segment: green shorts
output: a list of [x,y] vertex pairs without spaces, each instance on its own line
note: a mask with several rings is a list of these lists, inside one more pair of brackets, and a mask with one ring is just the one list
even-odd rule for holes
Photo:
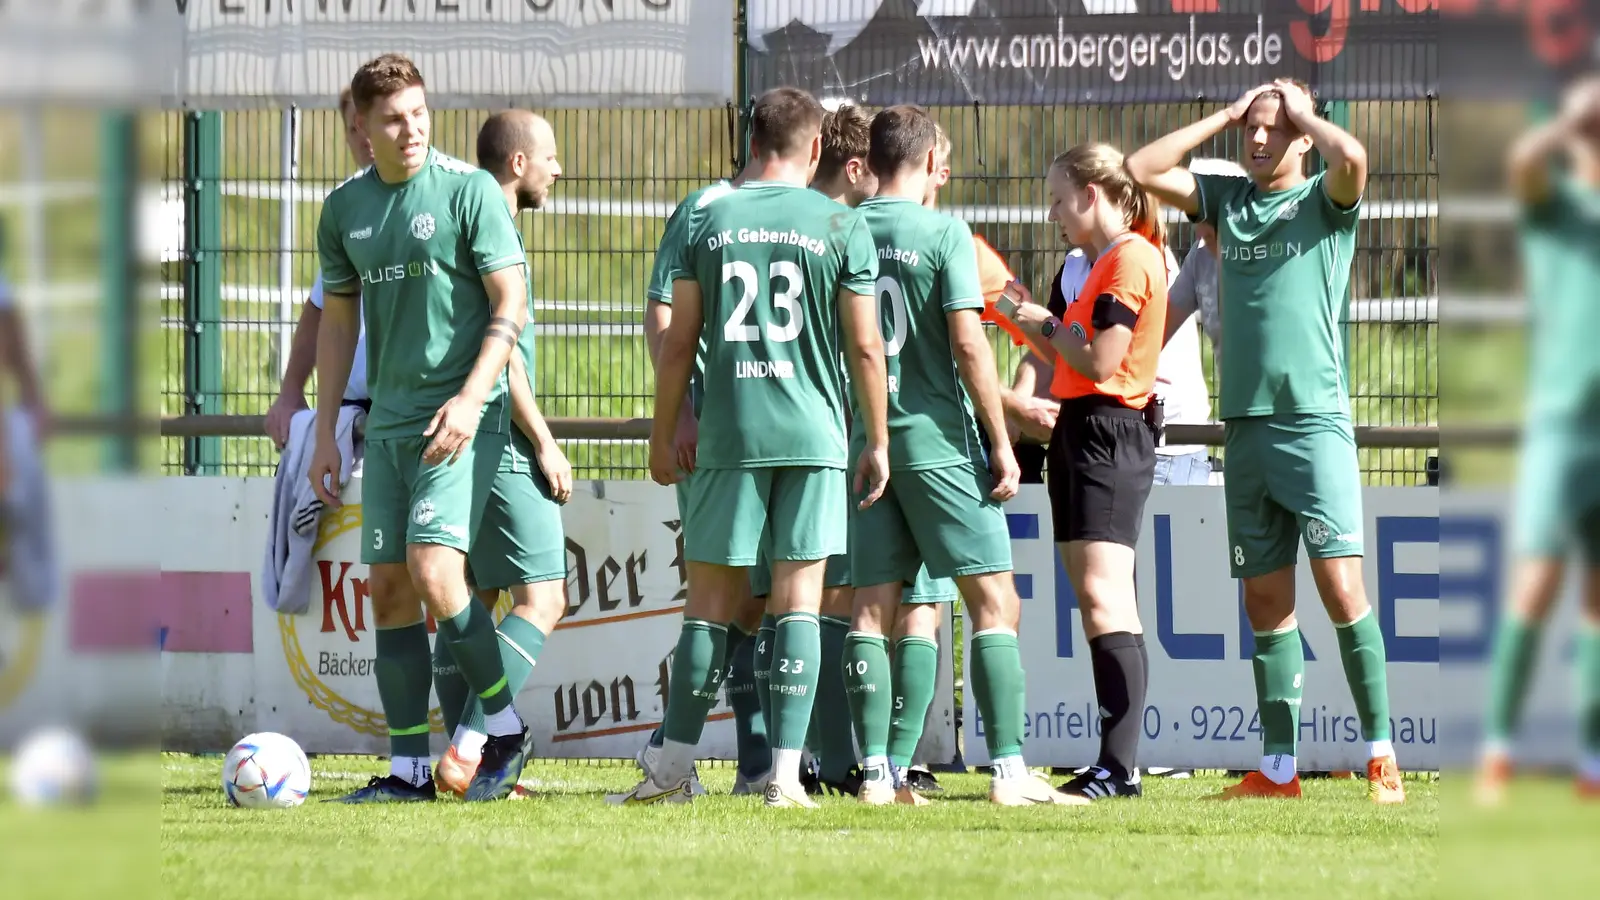
[[[851,584],[851,569],[847,553],[828,557],[824,577],[824,588],[846,587]],[[753,597],[768,597],[771,592],[771,563],[763,549],[758,556],[757,564],[750,569],[751,593]]]
[[938,579],[1011,571],[1012,557],[1009,530],[1001,505],[989,496],[993,483],[992,475],[968,463],[932,469],[892,472],[884,495],[867,510],[852,509],[851,536],[852,581],[858,588],[896,582],[912,584],[921,570]]
[[532,461],[531,446],[520,433],[512,437],[492,485],[488,501],[468,557],[471,580],[477,587],[501,589],[517,586],[566,578],[566,551],[560,505],[553,500],[546,477]]
[[699,469],[690,482],[685,520],[693,524],[685,533],[685,560],[727,566],[746,567],[755,566],[764,545],[773,560],[819,560],[845,552],[848,517],[844,470],[815,467],[767,467],[750,469]]
[[1363,517],[1361,476],[1353,429],[1347,416],[1332,414],[1304,414],[1230,419],[1225,424],[1225,497],[1232,578],[1254,578],[1295,564],[1301,539],[1311,558],[1363,556],[1362,531]]
[[467,552],[479,527],[508,437],[504,434],[479,432],[453,464],[426,465],[420,457],[431,439],[423,436],[370,440],[365,445],[362,499],[362,562],[367,565],[405,563],[407,544],[439,544]]
[[1600,453],[1600,428],[1589,425],[1569,425],[1561,422],[1540,424],[1525,429],[1518,465],[1513,522],[1513,541],[1518,554],[1541,558],[1564,558],[1575,548],[1589,565],[1600,563]]
[[957,585],[952,578],[932,578],[924,566],[919,570],[913,583],[903,588],[901,601],[902,605],[947,603],[953,602],[958,595]]

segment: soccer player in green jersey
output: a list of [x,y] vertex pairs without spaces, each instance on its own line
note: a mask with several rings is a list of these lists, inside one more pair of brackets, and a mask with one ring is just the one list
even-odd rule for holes
[[[764,712],[766,677],[755,665],[756,632],[769,590],[767,573],[759,567],[752,569],[746,596],[737,600],[724,648],[724,686],[734,714],[738,761],[733,795],[763,794],[771,771],[771,754]],[[668,265],[680,252],[691,213],[743,184],[744,171],[732,179],[719,181],[693,191],[679,203],[668,220],[659,243],[646,292],[647,300],[644,326],[652,367],[659,365],[661,346],[672,317],[672,280]],[[682,536],[691,527],[687,519],[689,482],[693,477],[704,356],[697,353],[690,388],[690,402],[683,404],[673,443],[685,476],[675,486]],[[687,594],[700,594],[694,569],[686,568]],[[658,726],[652,733],[647,745],[660,748],[664,740],[664,729]],[[696,773],[691,773],[691,793],[704,793]]]
[[[902,740],[889,752],[898,713],[901,732],[919,734],[933,688],[938,652],[926,635],[937,621],[936,606],[902,605],[904,588],[924,569],[935,578],[956,578],[972,617],[972,689],[984,718],[995,773],[989,798],[1001,805],[1082,804],[1088,801],[1063,795],[1029,773],[1021,756],[1024,684],[1015,624],[1020,603],[1013,584],[1010,540],[1001,502],[1016,495],[1019,472],[1006,435],[994,358],[979,317],[984,306],[972,234],[964,223],[926,208],[929,183],[938,168],[936,124],[920,106],[894,106],[879,113],[872,122],[869,163],[879,182],[879,193],[860,207],[874,240],[880,268],[874,287],[886,361],[891,479],[880,501],[855,513],[851,531],[855,609],[845,655],[847,689],[863,748],[865,782],[858,797],[868,804],[927,803],[902,782],[916,739]],[[887,640],[897,619],[910,616],[931,619],[900,642],[892,665]],[[983,458],[973,406],[996,446],[991,459]]]
[[877,267],[870,236],[858,213],[806,188],[820,156],[821,106],[805,91],[780,87],[761,96],[751,114],[752,171],[745,185],[694,212],[681,258],[674,261],[673,316],[662,350],[651,444],[651,475],[660,484],[676,483],[681,467],[672,441],[700,339],[705,343],[702,413],[688,513],[694,529],[685,536],[685,557],[707,589],[690,599],[676,653],[663,747],[647,748],[642,761],[646,778],[619,802],[687,801],[695,747],[718,684],[727,623],[763,541],[774,566],[771,605],[778,613],[770,677],[775,772],[764,797],[768,807],[814,807],[799,781],[799,762],[813,704],[821,649],[817,618],[826,558],[843,552],[847,523],[845,408],[841,350],[861,407],[866,450],[857,457],[855,490],[862,506],[876,502],[888,478],[883,357],[870,295]]
[[[566,610],[566,550],[560,506],[571,497],[571,467],[537,405],[532,378],[535,366],[535,338],[530,281],[528,322],[508,365],[508,395],[514,428],[497,470],[483,518],[468,555],[471,578],[486,609],[493,610],[503,589],[511,595],[512,607],[498,626],[499,648],[508,688],[514,698],[527,682],[545,642]],[[512,214],[542,208],[561,173],[554,132],[547,120],[526,110],[514,109],[495,113],[486,120],[477,137],[477,164],[495,177]],[[437,787],[463,796],[475,775],[486,739],[482,701],[471,693],[446,641],[437,641],[434,650],[434,684],[451,744],[434,769]]]
[[372,407],[366,427],[362,549],[377,633],[375,675],[390,734],[391,773],[342,799],[350,803],[432,800],[437,795],[429,770],[430,647],[422,606],[432,614],[468,685],[483,703],[487,741],[466,800],[497,800],[510,794],[528,755],[527,730],[512,704],[491,614],[471,598],[465,578],[465,560],[507,443],[504,372],[527,319],[526,261],[505,199],[491,174],[433,150],[424,81],[411,60],[388,53],[361,66],[350,84],[359,122],[372,147],[375,165],[329,194],[322,211],[317,238],[326,298],[315,366],[320,374],[315,446],[308,478],[324,503],[336,507],[341,458],[334,437],[338,408],[349,375],[357,334],[358,292],[367,328],[368,376]]
[[[1383,638],[1363,584],[1361,478],[1353,431],[1341,324],[1367,172],[1367,153],[1357,139],[1319,115],[1305,86],[1281,79],[1249,91],[1228,107],[1159,139],[1128,157],[1127,164],[1136,181],[1159,199],[1216,228],[1220,239],[1222,329],[1230,348],[1221,361],[1220,416],[1225,425],[1227,521],[1232,575],[1243,580],[1245,610],[1255,634],[1254,670],[1264,747],[1261,767],[1218,798],[1301,796],[1295,760],[1304,667],[1303,644],[1295,621],[1295,567],[1302,539],[1325,609],[1336,626],[1340,653],[1369,753],[1369,795],[1376,803],[1403,803],[1404,793],[1392,746]],[[1200,145],[1235,125],[1244,129],[1247,177],[1193,174],[1181,164]],[[1327,170],[1307,178],[1304,157],[1314,146]]]
[[[1511,768],[1511,746],[1540,647],[1542,631],[1560,591],[1568,556],[1576,547],[1587,567],[1581,625],[1576,638],[1577,693],[1581,748],[1576,791],[1582,796],[1600,798],[1600,563],[1600,399],[1600,357],[1592,346],[1600,321],[1600,101],[1600,78],[1579,81],[1567,90],[1559,116],[1519,138],[1511,150],[1508,167],[1513,191],[1520,203],[1526,292],[1531,311],[1528,392],[1514,519],[1515,546],[1521,558],[1495,636],[1491,658],[1487,728],[1477,792],[1479,801],[1492,804],[1502,799]],[[1553,163],[1564,156],[1566,171],[1555,171]]]

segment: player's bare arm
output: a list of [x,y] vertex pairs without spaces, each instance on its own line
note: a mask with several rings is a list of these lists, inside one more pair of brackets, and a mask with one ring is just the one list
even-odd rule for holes
[[843,333],[844,353],[866,432],[866,447],[858,464],[854,492],[863,496],[860,506],[864,509],[872,505],[882,494],[889,476],[887,413],[887,376],[882,337],[878,326],[876,300],[871,296],[840,290],[838,302],[839,316]]
[[278,394],[268,411],[266,421],[266,432],[280,450],[286,445],[291,421],[295,413],[306,408],[305,388],[314,369],[322,311],[308,299],[304,303],[291,340],[290,351]]
[[1200,201],[1196,180],[1182,162],[1199,146],[1229,128],[1240,123],[1259,94],[1277,88],[1272,85],[1262,85],[1247,92],[1228,107],[1170,133],[1143,147],[1126,158],[1126,165],[1135,182],[1163,202],[1192,216],[1200,213]]
[[656,394],[650,444],[651,477],[659,484],[668,485],[678,482],[680,466],[675,444],[678,420],[684,406],[702,324],[702,298],[699,283],[692,280],[675,280],[673,286],[673,308],[670,323],[663,336],[657,368]]
[[[653,368],[658,372],[666,333],[672,320],[672,306],[653,299],[647,299],[644,327],[648,350]],[[680,467],[691,474],[694,470],[694,460],[697,443],[698,424],[691,404],[682,404],[677,423],[674,444]]]
[[[1589,153],[1582,134],[1600,124],[1600,80],[1588,79],[1574,86],[1565,96],[1560,114],[1551,120],[1528,131],[1514,142],[1507,156],[1507,171],[1510,188],[1519,202],[1525,205],[1536,205],[1548,198],[1551,189],[1550,166],[1553,158],[1563,154],[1582,156]],[[1576,160],[1590,163],[1594,160]]]
[[996,481],[990,495],[996,500],[1004,501],[1016,496],[1020,479],[1020,471],[1006,430],[1005,415],[993,352],[983,329],[979,311],[971,309],[958,309],[946,313],[950,336],[951,348],[958,374],[972,401],[979,420],[988,433],[991,447],[991,468]]
[[452,464],[457,460],[477,430],[483,406],[500,374],[504,372],[527,321],[526,279],[523,265],[512,265],[484,275],[483,284],[491,304],[491,318],[476,362],[459,392],[437,412],[424,435],[433,438],[424,453],[424,461],[434,464],[447,460]]
[[1342,208],[1349,209],[1357,204],[1364,192],[1368,173],[1368,160],[1366,150],[1359,140],[1337,125],[1317,115],[1313,98],[1299,85],[1289,80],[1280,80],[1271,88],[1283,98],[1284,110],[1292,124],[1309,137],[1326,164],[1324,188],[1330,200]]
[[328,291],[324,295],[324,310],[316,333],[316,368],[319,373],[313,456],[309,474],[316,495],[329,506],[338,506],[339,478],[342,462],[335,438],[341,402],[347,386],[360,333],[359,294]]
[[564,504],[570,499],[573,485],[571,465],[551,432],[533,393],[529,376],[521,353],[512,353],[508,363],[509,389],[513,422],[529,439],[534,449],[535,460],[548,481],[552,498],[558,503]]

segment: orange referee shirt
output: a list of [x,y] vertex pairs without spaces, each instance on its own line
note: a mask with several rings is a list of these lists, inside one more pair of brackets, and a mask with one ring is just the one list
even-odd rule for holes
[[974,234],[973,239],[977,255],[980,288],[986,304],[980,317],[982,321],[990,322],[1010,334],[1015,346],[1025,345],[1024,333],[1016,325],[995,309],[995,302],[1014,278],[1003,259],[981,236]]
[[1091,395],[1113,396],[1130,408],[1141,409],[1147,404],[1155,379],[1164,336],[1168,297],[1166,263],[1162,250],[1140,234],[1129,234],[1098,257],[1076,299],[1066,309],[1061,328],[1090,342],[1095,337],[1094,310],[1101,297],[1108,297],[1138,317],[1132,326],[1132,339],[1126,355],[1109,379],[1097,385],[1062,359],[1056,363],[1051,387],[1053,396],[1065,400]]

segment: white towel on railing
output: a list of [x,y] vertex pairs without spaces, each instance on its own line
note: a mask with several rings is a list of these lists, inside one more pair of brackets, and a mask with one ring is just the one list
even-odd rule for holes
[[[313,410],[303,410],[292,418],[288,439],[276,473],[273,506],[262,578],[264,603],[280,613],[302,614],[310,607],[314,548],[324,504],[313,491],[308,474],[313,451],[315,414]],[[360,468],[359,436],[368,414],[358,406],[346,405],[341,407],[335,435],[341,456],[340,487],[345,487]]]

